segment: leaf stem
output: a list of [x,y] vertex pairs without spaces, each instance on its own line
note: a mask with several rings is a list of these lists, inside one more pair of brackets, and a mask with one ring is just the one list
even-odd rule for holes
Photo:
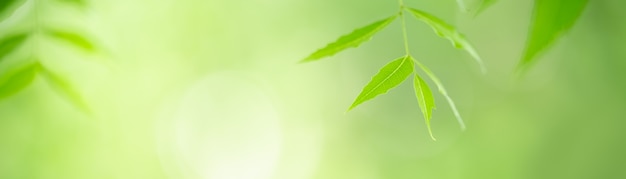
[[403,0],[399,0],[399,15],[401,16],[402,26],[403,35],[404,41],[405,51],[407,56],[410,55],[409,45],[408,41],[408,37],[407,32],[406,23],[404,15],[404,4]]

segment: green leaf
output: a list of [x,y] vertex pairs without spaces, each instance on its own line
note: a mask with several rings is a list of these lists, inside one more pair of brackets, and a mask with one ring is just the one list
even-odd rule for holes
[[49,83],[51,87],[55,90],[62,96],[84,112],[90,114],[91,110],[80,93],[68,82],[63,78],[55,74],[49,70],[43,67],[42,73]]
[[414,59],[412,59],[429,77],[436,85],[440,94],[445,97],[450,106],[450,107],[454,114],[462,130],[466,130],[466,126],[458,111],[454,102],[450,96],[448,94],[445,88],[439,79],[429,68],[418,61]]
[[6,74],[3,74],[0,78],[0,100],[5,98],[13,95],[19,92],[32,83],[36,75],[40,68],[39,63],[33,63],[28,65],[27,65],[11,71]]
[[17,34],[1,39],[0,40],[0,60],[4,57],[12,52],[18,47],[25,42],[28,36],[28,35],[24,33],[22,34]]
[[528,67],[532,63],[539,53],[548,48],[555,40],[559,38],[573,26],[587,5],[588,0],[535,0],[533,16],[524,54],[517,67],[519,73]]
[[16,5],[25,1],[23,0],[0,0],[0,16],[8,15],[12,14],[15,9],[17,9]]
[[0,13],[2,13],[9,8],[12,4],[16,2],[16,0],[4,0],[0,1]]
[[397,16],[393,16],[373,23],[361,28],[355,30],[351,33],[343,36],[334,42],[329,44],[325,47],[320,49],[313,53],[300,62],[306,62],[318,60],[325,57],[331,56],[335,54],[351,47],[358,47],[362,43],[370,39],[378,32],[384,28],[394,20]]
[[432,132],[430,121],[432,116],[432,112],[435,107],[434,99],[431,91],[429,87],[425,81],[416,73],[415,72],[414,79],[414,88],[419,105],[420,108],[424,116],[425,121],[430,135],[433,140],[436,140]]
[[430,26],[434,30],[438,36],[445,38],[451,41],[453,45],[457,48],[461,48],[468,52],[476,61],[479,65],[483,73],[486,72],[486,69],[481,58],[478,54],[474,48],[464,35],[458,32],[456,28],[446,23],[442,20],[432,15],[422,11],[412,8],[408,8],[409,12],[410,12],[419,20],[424,22]]
[[352,109],[360,104],[388,91],[393,88],[397,86],[401,83],[414,71],[413,67],[413,63],[408,55],[397,59],[387,64],[382,68],[380,70],[364,88],[360,94],[356,99],[348,110],[348,111]]
[[67,42],[77,47],[79,47],[87,51],[93,52],[97,49],[95,49],[95,45],[86,38],[76,33],[66,31],[52,30],[47,30],[46,32],[51,35],[51,36],[56,38]]

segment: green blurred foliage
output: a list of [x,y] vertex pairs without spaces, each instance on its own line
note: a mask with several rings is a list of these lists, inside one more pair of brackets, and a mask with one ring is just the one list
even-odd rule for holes
[[[295,64],[312,50],[354,29],[398,11],[396,1],[322,0],[314,1],[270,1],[174,0],[156,1],[92,0],[85,15],[76,15],[73,7],[59,6],[49,18],[72,30],[87,29],[112,55],[89,55],[45,42],[47,58],[42,63],[55,68],[74,83],[89,102],[93,115],[87,115],[59,95],[41,78],[36,78],[30,86],[0,102],[0,178],[12,179],[211,178],[298,178],[340,179],[347,178],[378,179],[441,178],[626,178],[626,171],[620,170],[626,158],[626,143],[622,141],[626,100],[626,53],[623,49],[626,45],[626,2],[619,0],[590,1],[573,28],[539,58],[540,62],[519,82],[512,82],[511,77],[526,42],[533,6],[532,1],[499,1],[478,16],[459,12],[455,1],[406,1],[407,5],[429,12],[460,29],[472,43],[485,62],[488,72],[484,76],[465,52],[451,48],[424,24],[407,23],[412,54],[438,75],[466,121],[467,131],[461,132],[449,107],[440,104],[433,114],[432,127],[438,140],[434,142],[429,137],[410,83],[401,85],[392,92],[345,114],[345,109],[380,67],[404,52],[400,23],[392,23],[369,42],[323,61],[303,65]],[[0,72],[7,72],[6,64],[17,64],[16,60],[4,60],[0,66]],[[1,29],[17,25],[9,19],[0,24]],[[27,13],[18,8],[16,18]],[[445,101],[444,97],[435,95],[435,101]]]
[[523,69],[528,68],[541,51],[547,50],[549,46],[561,37],[561,35],[566,34],[575,24],[587,5],[588,0],[535,0],[533,11],[533,17],[529,34],[527,38],[527,45],[523,56],[517,69]]

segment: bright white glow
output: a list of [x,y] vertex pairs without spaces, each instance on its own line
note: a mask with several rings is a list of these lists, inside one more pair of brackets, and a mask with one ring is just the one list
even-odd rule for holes
[[172,130],[175,156],[182,163],[178,166],[193,174],[186,173],[185,176],[197,176],[208,179],[264,179],[271,178],[277,165],[281,147],[281,133],[280,122],[270,98],[262,89],[251,80],[241,76],[237,73],[224,73],[213,74],[200,81],[190,89],[184,97],[179,108],[175,113],[170,126]]

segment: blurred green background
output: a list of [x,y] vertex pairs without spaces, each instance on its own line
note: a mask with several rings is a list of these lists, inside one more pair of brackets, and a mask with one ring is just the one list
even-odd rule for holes
[[436,36],[429,27],[408,17],[408,28],[412,54],[431,68],[443,81],[469,127],[466,132],[461,131],[443,97],[434,95],[438,108],[434,113],[432,123],[437,142],[430,140],[411,85],[405,84],[347,113],[346,109],[379,67],[404,54],[400,23],[396,21],[362,46],[317,62],[302,64],[295,64],[319,47],[356,28],[395,13],[398,7],[395,0],[255,0],[237,1],[215,0],[91,0],[86,12],[62,8],[48,19],[67,22],[86,32],[110,53],[97,55],[72,55],[55,46],[45,50],[55,56],[45,62],[64,72],[84,95],[94,114],[85,114],[57,95],[40,79],[25,90],[0,102],[0,179],[196,179],[343,179],[492,178],[626,178],[625,112],[626,108],[626,15],[626,1],[618,0],[591,1],[574,28],[539,58],[538,62],[520,82],[512,82],[512,73],[523,51],[532,12],[533,1],[502,0],[478,16],[459,12],[455,0],[404,0],[407,5],[432,13],[453,24],[465,33],[485,60],[489,72],[483,75],[465,52],[451,47],[449,42]]

